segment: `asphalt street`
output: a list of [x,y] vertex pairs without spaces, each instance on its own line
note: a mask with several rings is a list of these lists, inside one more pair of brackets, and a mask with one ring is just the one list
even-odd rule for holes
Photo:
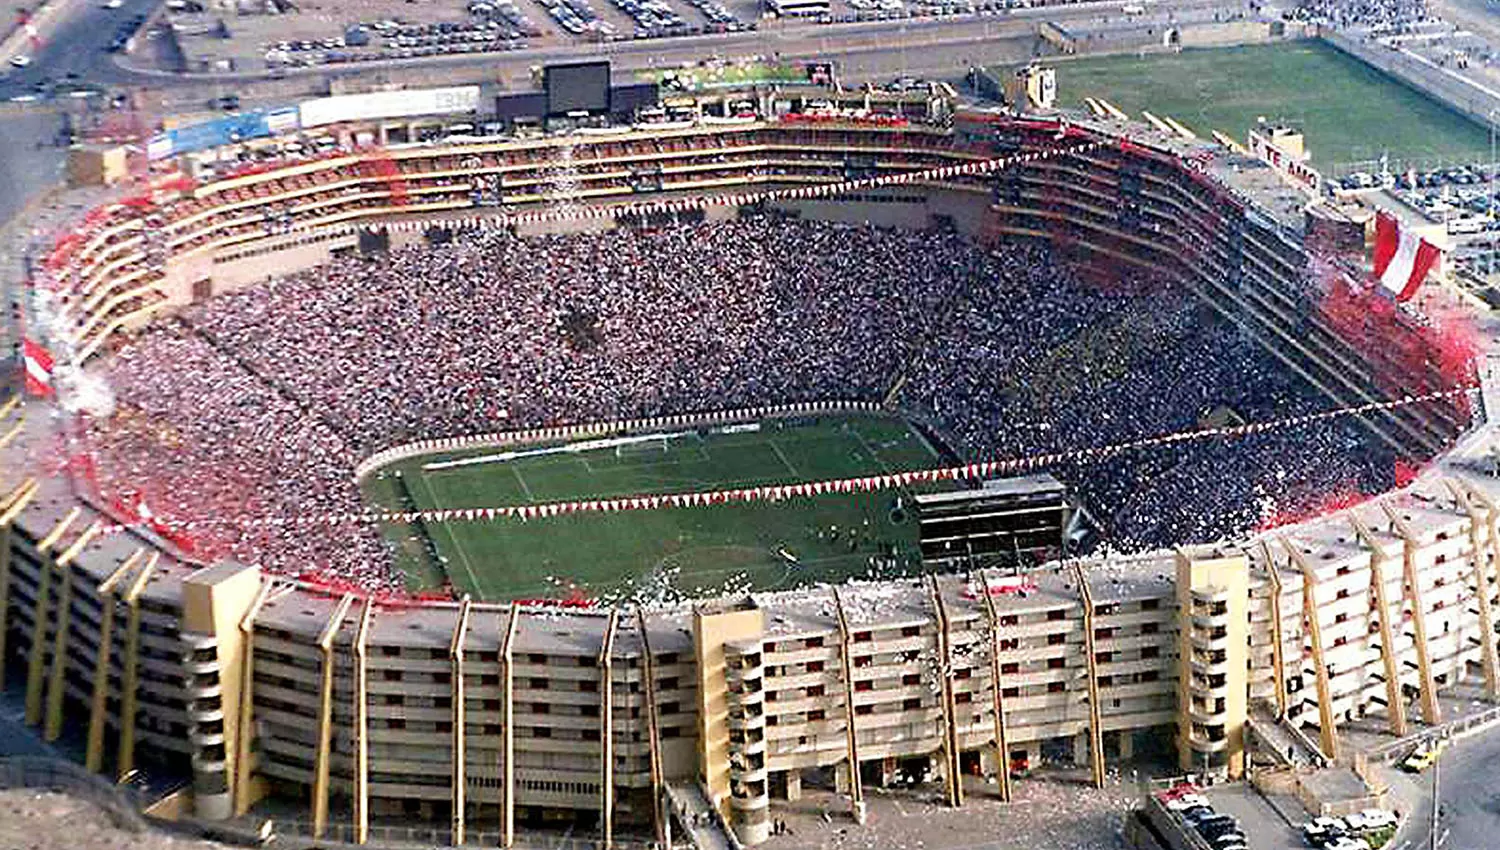
[[[1037,24],[1043,20],[1087,20],[1118,12],[1119,2],[1097,2],[1015,11],[999,17],[930,18],[831,25],[793,23],[767,26],[759,31],[599,44],[582,43],[536,47],[500,55],[459,55],[274,72],[264,71],[239,74],[173,74],[136,67],[105,51],[117,25],[135,15],[148,14],[159,0],[126,0],[123,9],[106,10],[95,0],[78,0],[70,18],[60,23],[28,68],[14,72],[0,82],[0,97],[13,97],[45,78],[59,79],[71,71],[87,82],[103,85],[132,85],[156,88],[195,87],[207,90],[216,85],[302,78],[325,81],[344,76],[392,73],[411,68],[468,71],[486,79],[507,75],[504,70],[605,54],[625,69],[695,60],[713,54],[724,56],[778,53],[786,57],[835,58],[872,51],[897,55],[905,47],[981,45],[992,41],[1022,38],[1034,41]],[[1212,19],[1215,12],[1246,9],[1245,3],[1232,0],[1162,0],[1153,7],[1153,15],[1175,14],[1181,19]]]
[[[1441,760],[1439,786],[1438,850],[1486,850],[1500,846],[1500,732],[1487,732],[1451,746]],[[1427,845],[1413,844],[1413,850],[1420,850]]]
[[0,176],[0,222],[8,221],[42,191],[63,179],[66,150],[56,144],[64,119],[59,111],[48,106],[0,105]]

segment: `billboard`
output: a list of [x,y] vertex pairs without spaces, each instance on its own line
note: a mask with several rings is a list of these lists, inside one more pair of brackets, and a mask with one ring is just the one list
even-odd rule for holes
[[307,128],[342,122],[371,120],[412,116],[449,114],[473,112],[479,108],[480,86],[454,87],[383,92],[329,97],[303,102],[300,106],[300,127]]
[[581,110],[600,113],[610,108],[610,64],[606,61],[597,61],[545,66],[542,84],[547,95],[548,113],[555,115]]
[[632,114],[638,110],[657,106],[660,101],[658,85],[653,82],[614,86],[610,91],[610,111],[615,114]]
[[497,119],[504,121],[513,121],[519,118],[540,118],[545,116],[547,108],[546,95],[540,91],[497,96],[495,110]]
[[148,159],[155,160],[254,139],[295,131],[299,125],[297,107],[269,110],[256,110],[224,116],[170,130],[150,139],[147,146]]
[[1249,133],[1249,148],[1253,156],[1267,163],[1285,179],[1295,184],[1312,195],[1321,195],[1323,179],[1320,173],[1307,164],[1305,159],[1284,150],[1269,137],[1252,129]]

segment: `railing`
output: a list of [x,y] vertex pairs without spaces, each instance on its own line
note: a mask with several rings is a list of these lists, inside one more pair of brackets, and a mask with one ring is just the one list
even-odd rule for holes
[[837,400],[821,401],[699,413],[494,432],[457,437],[419,440],[378,451],[355,466],[355,480],[360,483],[370,474],[389,464],[426,454],[467,449],[593,437],[664,427],[699,427],[707,425],[742,422],[767,418],[785,418],[832,413],[875,413],[881,409],[877,402]]
[[1368,755],[1369,761],[1385,763],[1390,762],[1420,745],[1429,744],[1441,739],[1447,739],[1463,737],[1484,727],[1500,722],[1500,705],[1454,722],[1422,731],[1388,743],[1369,751]]
[[[418,846],[425,848],[450,847],[451,831],[448,826],[392,826],[371,824],[369,828],[369,837],[365,847],[395,847]],[[604,850],[605,844],[602,837],[582,837],[542,834],[517,830],[514,847],[524,850]],[[310,839],[313,825],[308,821],[276,818],[274,822],[278,845],[309,846],[302,839]],[[329,823],[322,838],[316,842],[321,847],[341,843],[354,844],[353,825],[346,823]],[[501,832],[472,829],[472,823],[465,836],[465,846],[484,847],[497,847],[501,845]],[[616,837],[609,845],[616,850],[649,850],[657,845],[652,841]]]

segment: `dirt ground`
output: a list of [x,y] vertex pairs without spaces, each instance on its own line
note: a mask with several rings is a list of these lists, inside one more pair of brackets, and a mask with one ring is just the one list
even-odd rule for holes
[[942,848],[1023,848],[1027,850],[1114,850],[1125,846],[1121,837],[1125,814],[1142,800],[1142,787],[1127,767],[1123,775],[1111,769],[1104,789],[1094,789],[1083,781],[1087,771],[1018,781],[1013,786],[1013,801],[1007,805],[996,800],[993,787],[974,780],[967,781],[964,807],[954,810],[934,791],[865,789],[869,815],[864,826],[856,825],[849,814],[847,801],[830,793],[804,788],[804,798],[796,803],[772,802],[771,818],[784,822],[788,830],[761,846],[769,850],[938,850]]
[[162,833],[136,834],[117,828],[103,810],[91,804],[61,794],[23,790],[0,790],[0,848],[7,850],[134,850],[145,846],[155,850],[223,850],[223,845],[182,839]]

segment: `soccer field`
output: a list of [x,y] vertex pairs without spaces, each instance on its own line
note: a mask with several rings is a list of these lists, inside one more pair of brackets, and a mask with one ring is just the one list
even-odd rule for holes
[[1486,131],[1454,112],[1320,41],[1297,41],[1270,45],[1187,50],[1177,54],[1155,53],[1144,56],[1107,56],[1057,61],[1059,105],[1081,109],[1084,96],[1103,97],[1139,121],[1143,110],[1177,119],[1204,138],[1217,129],[1242,142],[1258,118],[1291,121],[1303,129],[1316,166],[1326,168],[1377,159],[1385,152],[1394,160],[1423,163],[1488,161],[1489,145]]
[[[767,590],[869,574],[876,565],[882,575],[916,567],[916,520],[897,508],[900,491],[861,495],[828,495],[782,502],[570,515],[544,519],[425,525],[439,563],[433,564],[416,526],[391,528],[391,538],[403,540],[403,564],[413,588],[430,587],[447,577],[457,590],[485,600],[566,596],[573,590],[597,598],[682,593],[691,595],[749,588]],[[815,418],[773,419],[737,426],[665,431],[644,439],[637,434],[584,447],[544,444],[421,457],[385,470],[367,486],[371,500],[393,508],[407,503],[423,509],[518,505],[643,494],[660,494],[821,480],[937,466],[937,452],[903,420],[885,417],[841,415]],[[411,499],[402,500],[402,483]]]

